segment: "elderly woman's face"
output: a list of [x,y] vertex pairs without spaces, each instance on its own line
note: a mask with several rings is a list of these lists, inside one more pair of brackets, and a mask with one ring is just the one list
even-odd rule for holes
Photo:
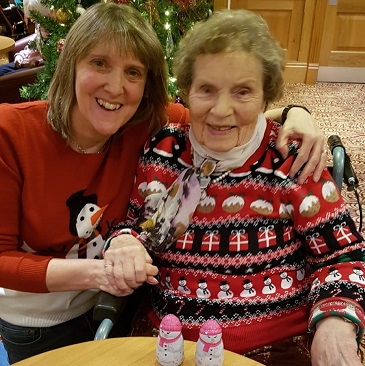
[[195,138],[204,146],[214,151],[221,152],[226,152],[249,141],[254,131],[258,116],[264,110],[265,104],[263,96],[263,68],[261,62],[254,56],[245,52],[221,52],[223,53],[202,55],[196,59],[192,84],[189,93],[189,105],[191,120],[191,124]]

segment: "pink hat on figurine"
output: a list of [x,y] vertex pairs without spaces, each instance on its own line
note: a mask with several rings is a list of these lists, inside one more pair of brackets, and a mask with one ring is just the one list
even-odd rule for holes
[[219,325],[217,321],[210,319],[204,323],[200,329],[200,333],[207,335],[216,335],[222,333],[222,329],[220,325]]
[[160,325],[160,329],[161,328],[166,331],[181,331],[182,327],[180,320],[174,315],[172,314],[167,314],[162,320]]

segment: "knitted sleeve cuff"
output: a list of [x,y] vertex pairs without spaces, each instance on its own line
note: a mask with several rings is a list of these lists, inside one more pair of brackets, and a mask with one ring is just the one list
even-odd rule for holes
[[128,228],[124,228],[122,229],[116,230],[107,240],[104,245],[102,252],[103,257],[105,253],[108,249],[110,245],[111,240],[115,237],[121,235],[126,234],[131,235],[137,238],[139,238],[139,234],[132,229]]
[[316,325],[318,321],[331,316],[336,316],[340,317],[346,321],[350,322],[356,325],[357,329],[356,339],[359,343],[364,334],[365,324],[365,316],[364,311],[359,304],[354,301],[350,299],[344,298],[333,298],[331,299],[325,299],[315,304],[312,309],[310,314],[308,327],[309,331],[314,333],[316,329]]

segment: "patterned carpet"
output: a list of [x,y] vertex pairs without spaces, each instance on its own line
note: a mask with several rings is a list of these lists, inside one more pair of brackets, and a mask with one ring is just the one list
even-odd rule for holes
[[[304,105],[310,110],[327,137],[334,134],[340,137],[350,158],[359,180],[359,185],[358,190],[360,195],[364,216],[365,206],[365,84],[327,83],[318,83],[314,85],[298,84],[286,84],[283,98],[274,106],[283,106],[289,104],[297,104]],[[358,227],[360,222],[359,215],[359,209],[354,192],[348,192],[345,184],[342,189],[342,195],[346,201]],[[329,153],[329,164],[330,166],[332,157]],[[365,234],[364,221],[363,226],[362,233]]]

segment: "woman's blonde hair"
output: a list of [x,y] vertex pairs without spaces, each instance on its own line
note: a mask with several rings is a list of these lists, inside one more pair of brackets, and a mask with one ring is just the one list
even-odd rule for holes
[[121,57],[130,53],[146,66],[148,73],[143,98],[135,114],[126,124],[123,129],[149,119],[151,133],[157,132],[161,125],[166,119],[166,108],[168,103],[167,82],[167,67],[162,46],[153,29],[137,10],[130,6],[111,3],[99,3],[88,8],[84,14],[79,17],[69,31],[64,43],[48,93],[49,106],[48,119],[53,128],[60,133],[67,140],[70,136],[71,112],[73,105],[77,103],[75,93],[75,72],[76,64],[86,57],[99,43],[106,43],[120,50]]
[[[263,80],[264,98],[267,103],[277,100],[282,96],[283,86],[284,53],[280,45],[272,36],[265,21],[258,15],[252,12],[245,10],[222,10],[214,13],[205,21],[197,23],[186,35],[180,42],[178,49],[174,57],[174,73],[177,79],[177,84],[182,98],[186,101],[192,82],[194,74],[194,68],[197,57],[201,55],[229,52],[243,51],[255,56],[262,62],[263,70]],[[243,63],[242,68],[246,67]]]

